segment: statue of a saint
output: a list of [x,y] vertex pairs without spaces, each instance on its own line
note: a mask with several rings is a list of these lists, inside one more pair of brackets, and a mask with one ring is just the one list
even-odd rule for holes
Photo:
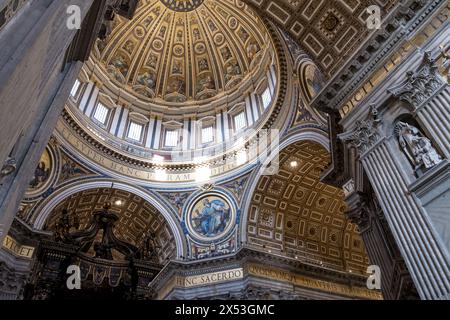
[[401,148],[413,165],[415,169],[416,173],[422,173],[432,168],[441,162],[442,162],[442,158],[432,145],[431,141],[422,134],[418,128],[403,122],[398,122],[395,128],[395,131],[398,137]]

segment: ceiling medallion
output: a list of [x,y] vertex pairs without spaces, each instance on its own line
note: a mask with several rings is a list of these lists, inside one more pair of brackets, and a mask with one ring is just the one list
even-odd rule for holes
[[[237,209],[233,200],[226,195],[215,191],[208,191],[210,192],[203,193],[190,200],[187,205],[185,215],[185,221],[189,235],[198,241],[210,243],[220,240],[230,234],[236,224]],[[206,187],[207,189],[215,187],[211,185]]]
[[181,12],[187,12],[192,11],[196,9],[203,4],[204,0],[161,0],[161,1],[165,6],[174,11]]

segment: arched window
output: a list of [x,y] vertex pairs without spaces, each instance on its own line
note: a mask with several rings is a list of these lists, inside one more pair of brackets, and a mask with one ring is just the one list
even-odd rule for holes
[[269,86],[263,93],[261,97],[262,97],[263,107],[265,109],[267,109],[270,105],[272,101],[272,96]]
[[211,124],[210,126],[204,127],[202,129],[201,134],[201,138],[202,144],[206,144],[211,143],[214,141],[214,128]]
[[165,144],[164,142],[165,147],[173,148],[178,146],[179,134],[178,130],[168,130],[166,131],[165,140]]
[[135,122],[131,121],[130,123],[128,132],[127,137],[132,140],[140,142],[142,138],[143,129],[143,125],[139,124]]
[[101,124],[103,125],[107,125],[106,124],[110,110],[110,109],[99,102],[97,105],[97,106],[93,115],[93,118]]
[[235,116],[234,117],[234,121],[235,131],[238,132],[244,129],[247,125],[246,117],[244,112],[241,112]]
[[81,82],[77,79],[74,84],[71,90],[70,95],[72,98],[76,98],[78,94],[81,84]]

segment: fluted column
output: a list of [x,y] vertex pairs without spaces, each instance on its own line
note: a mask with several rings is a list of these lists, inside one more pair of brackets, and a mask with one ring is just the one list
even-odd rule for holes
[[381,290],[385,299],[393,300],[404,299],[418,299],[419,297],[403,258],[400,252],[380,206],[375,196],[367,195],[357,192],[355,192],[345,199],[349,207],[346,213],[353,223],[357,225],[364,243],[369,258],[370,264],[379,266],[381,271]]
[[429,101],[417,110],[417,116],[420,122],[424,124],[426,128],[434,138],[435,142],[439,145],[446,158],[450,158],[450,86],[444,85]]
[[[431,52],[426,52],[418,69],[409,71],[404,79],[386,92],[404,103],[395,103],[396,108],[384,107],[380,110],[373,105],[367,118],[354,121],[353,129],[339,136],[344,142],[358,150],[360,160],[383,210],[390,229],[409,270],[418,292],[422,299],[450,299],[450,277],[449,254],[443,240],[446,233],[435,228],[433,217],[436,213],[432,206],[425,205],[432,202],[429,197],[444,199],[448,193],[446,185],[448,170],[446,166],[448,161],[435,147],[437,143],[448,158],[449,151],[449,130],[448,86],[443,80]],[[398,118],[400,113],[404,117],[408,117],[408,111],[422,126],[427,134],[423,134],[420,129]],[[430,180],[441,187],[431,195],[432,187],[428,184]],[[428,147],[420,149],[424,144]]]
[[421,296],[427,299],[444,299],[450,292],[450,270],[445,251],[439,244],[424,210],[409,191],[402,175],[401,170],[393,156],[393,151],[389,149],[386,140],[381,140],[376,147],[362,157],[362,162],[376,193],[388,221],[389,225],[392,230]]

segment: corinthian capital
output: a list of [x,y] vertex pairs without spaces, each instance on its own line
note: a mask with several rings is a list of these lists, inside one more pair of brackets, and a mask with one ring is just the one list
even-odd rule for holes
[[393,87],[388,90],[394,97],[407,102],[416,110],[426,102],[444,83],[439,72],[439,68],[436,62],[436,59],[431,58],[431,52],[425,52],[422,63],[416,71],[408,71],[406,74],[406,80],[402,83]]
[[339,135],[338,137],[344,142],[356,148],[360,154],[364,153],[375,145],[379,141],[381,136],[379,132],[379,128],[381,124],[381,120],[379,119],[378,112],[377,108],[373,105],[371,105],[371,111],[367,120],[357,120],[353,130]]

